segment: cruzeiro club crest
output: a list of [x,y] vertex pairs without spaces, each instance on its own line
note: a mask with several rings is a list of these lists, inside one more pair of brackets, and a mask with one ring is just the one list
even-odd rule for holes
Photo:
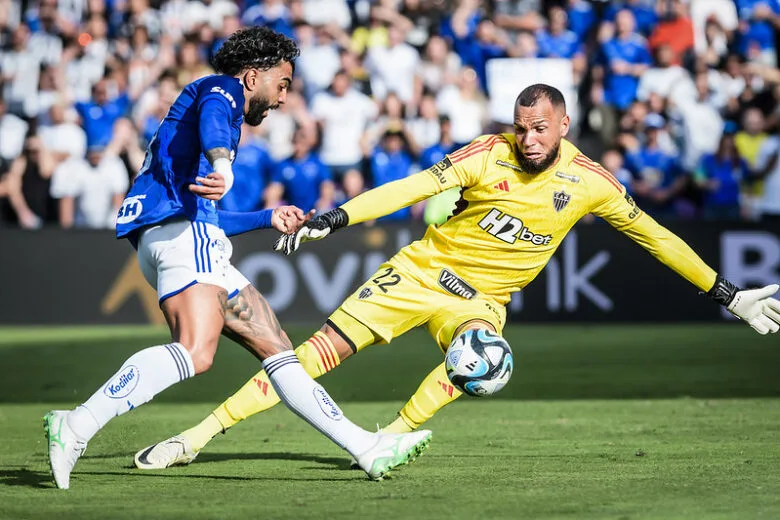
[[553,204],[556,212],[559,212],[565,208],[568,204],[571,198],[571,195],[566,193],[564,190],[553,192]]

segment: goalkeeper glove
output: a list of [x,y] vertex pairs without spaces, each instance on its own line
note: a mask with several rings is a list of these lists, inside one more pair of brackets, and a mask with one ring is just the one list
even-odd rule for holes
[[337,208],[316,216],[306,223],[297,231],[291,234],[281,235],[276,241],[274,245],[274,250],[289,255],[298,250],[302,242],[322,239],[331,233],[339,229],[348,225],[349,218],[346,212],[342,208]]
[[714,285],[707,295],[717,302],[726,307],[728,311],[738,318],[746,322],[755,330],[761,334],[774,333],[780,329],[780,301],[772,297],[778,290],[780,285],[774,284],[761,288],[749,290],[741,290],[719,274]]

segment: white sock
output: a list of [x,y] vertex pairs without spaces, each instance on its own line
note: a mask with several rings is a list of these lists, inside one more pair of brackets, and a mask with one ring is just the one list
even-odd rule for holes
[[92,438],[109,420],[149,401],[157,394],[172,385],[194,375],[194,367],[188,351],[179,342],[147,348],[132,355],[112,377],[84,403],[71,412],[68,417],[68,424],[77,436],[86,441]]
[[274,355],[264,360],[262,364],[277,394],[287,407],[357,459],[377,442],[375,434],[362,429],[347,419],[340,409],[323,388],[311,378],[300,364],[293,350]]

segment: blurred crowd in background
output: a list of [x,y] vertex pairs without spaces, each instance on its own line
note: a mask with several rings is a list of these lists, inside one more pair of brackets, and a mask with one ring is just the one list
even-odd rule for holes
[[[501,78],[490,78],[488,62],[495,59],[568,59],[575,89],[577,121],[570,139],[617,176],[646,211],[661,218],[780,220],[780,73],[777,68],[780,0],[629,0],[608,2],[579,0],[245,0],[240,2],[168,0],[0,0],[0,225],[34,229],[43,226],[109,228],[158,125],[184,85],[213,71],[209,63],[226,38],[241,27],[264,24],[295,39],[301,47],[294,83],[286,103],[256,128],[245,126],[234,165],[236,184],[221,204],[225,210],[250,211],[285,203],[324,211],[368,189],[424,169],[483,133],[512,131],[511,125],[490,118],[490,89]],[[455,193],[390,215],[386,220],[440,222],[449,213]]]

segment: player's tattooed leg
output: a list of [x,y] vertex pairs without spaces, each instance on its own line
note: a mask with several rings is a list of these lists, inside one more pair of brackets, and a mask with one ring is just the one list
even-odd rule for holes
[[253,286],[249,285],[243,289],[236,295],[229,299],[225,299],[223,306],[225,313],[225,324],[223,333],[228,337],[241,345],[261,360],[283,351],[292,349],[291,343],[267,301],[262,296]]

